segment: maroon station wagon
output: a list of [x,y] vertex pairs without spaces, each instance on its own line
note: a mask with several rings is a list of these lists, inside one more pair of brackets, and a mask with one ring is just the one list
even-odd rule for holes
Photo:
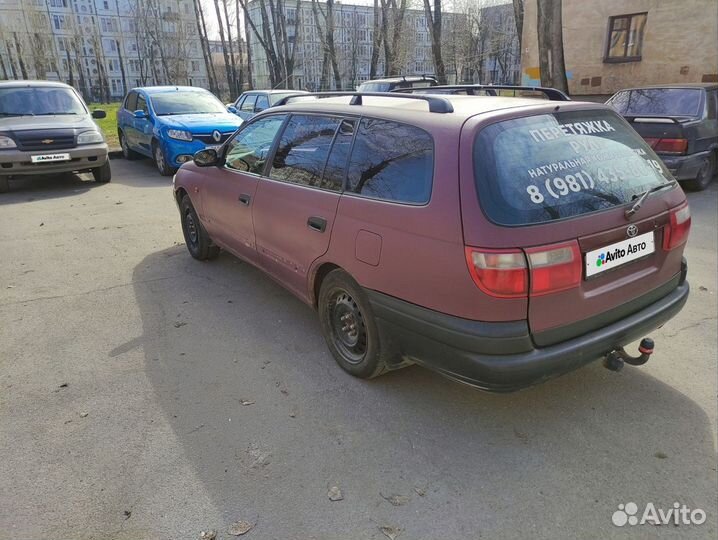
[[510,391],[546,380],[603,357],[610,370],[645,363],[654,348],[651,339],[642,340],[638,356],[631,356],[622,348],[677,315],[689,294],[683,251],[690,227],[690,212],[682,190],[652,150],[621,117],[604,105],[496,97],[330,93],[272,108],[254,117],[218,150],[202,150],[175,175],[174,192],[189,253],[198,260],[214,258],[221,248],[260,268],[316,310],[329,348],[341,367],[354,376],[370,378],[411,363],[419,363],[453,379],[488,390]]

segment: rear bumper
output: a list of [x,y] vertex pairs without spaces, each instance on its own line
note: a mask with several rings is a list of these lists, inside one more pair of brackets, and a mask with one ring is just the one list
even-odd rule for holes
[[700,169],[708,156],[710,152],[700,152],[694,154],[679,156],[658,154],[661,159],[674,177],[678,180],[691,180],[696,178]]
[[535,347],[526,321],[487,323],[457,318],[420,307],[374,291],[367,291],[382,337],[386,336],[395,343],[403,355],[452,379],[490,391],[505,392],[517,390],[569,372],[604,356],[613,350],[643,337],[649,332],[661,326],[679,312],[687,301],[689,286],[683,273],[676,278],[677,286],[660,299],[612,323],[593,330],[572,339],[544,347]]
[[[58,173],[87,170],[102,166],[108,160],[108,147],[106,143],[84,145],[70,149],[54,149],[46,152],[38,151],[0,150],[0,175],[14,176]],[[70,154],[70,160],[58,162],[32,163],[31,156],[46,154],[60,154],[65,153]]]

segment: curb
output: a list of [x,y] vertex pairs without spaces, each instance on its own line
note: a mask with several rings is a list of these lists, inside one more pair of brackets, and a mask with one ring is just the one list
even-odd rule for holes
[[108,157],[111,159],[115,159],[122,158],[123,154],[121,149],[110,149],[108,152]]

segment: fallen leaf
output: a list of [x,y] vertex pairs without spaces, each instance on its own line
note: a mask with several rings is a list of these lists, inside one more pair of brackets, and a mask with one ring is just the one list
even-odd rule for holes
[[699,290],[704,291],[708,291],[708,288],[704,286],[700,285],[702,286],[699,286]]
[[296,417],[296,413],[292,412],[290,412],[289,415],[291,418],[295,418]]
[[125,519],[129,519],[131,517],[132,511],[130,510],[125,510],[123,513],[125,517]]
[[187,325],[187,323],[178,321],[174,323],[174,327],[177,328],[179,328],[183,326]]
[[87,417],[89,413],[85,412],[82,412],[78,415],[82,418],[83,418]]
[[382,526],[378,528],[385,536],[391,540],[395,540],[401,533],[402,529],[395,527],[386,526]]
[[248,406],[256,403],[252,400],[246,400],[242,399],[241,401],[240,399],[240,404],[244,406]]
[[201,531],[200,535],[200,539],[203,540],[215,540],[218,533],[214,530],[210,530],[208,531]]
[[658,458],[659,459],[664,459],[668,458],[668,455],[663,452],[659,452],[661,451],[654,453],[654,457]]
[[393,494],[388,496],[384,496],[381,492],[380,494],[381,496],[391,504],[394,506],[401,506],[405,504],[411,500],[410,497],[402,495],[397,494]]
[[341,490],[336,486],[332,486],[328,491],[328,498],[332,501],[339,501],[343,500],[343,496]]
[[425,496],[426,492],[426,489],[417,487],[414,487],[414,491],[421,497]]
[[235,536],[240,536],[245,534],[251,530],[254,525],[244,520],[241,520],[234,523],[230,526],[228,530],[228,534]]
[[67,383],[63,383],[59,385],[59,388],[66,388],[70,385]]
[[40,227],[44,226],[44,222],[41,222],[43,223],[40,223],[39,227],[40,225]]

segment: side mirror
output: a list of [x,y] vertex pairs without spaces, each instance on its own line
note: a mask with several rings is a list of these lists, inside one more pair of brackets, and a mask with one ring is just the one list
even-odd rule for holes
[[194,154],[193,159],[194,163],[199,167],[208,167],[217,165],[219,162],[219,156],[216,149],[210,148],[205,148],[207,149],[200,150]]
[[228,104],[227,107],[228,112],[232,113],[233,114],[237,114],[238,111],[236,107],[232,104]]
[[92,113],[92,118],[97,119],[102,119],[107,117],[106,112],[103,110],[93,110]]
[[138,119],[142,119],[147,117],[147,113],[143,110],[137,110],[132,114],[134,114],[134,118]]

